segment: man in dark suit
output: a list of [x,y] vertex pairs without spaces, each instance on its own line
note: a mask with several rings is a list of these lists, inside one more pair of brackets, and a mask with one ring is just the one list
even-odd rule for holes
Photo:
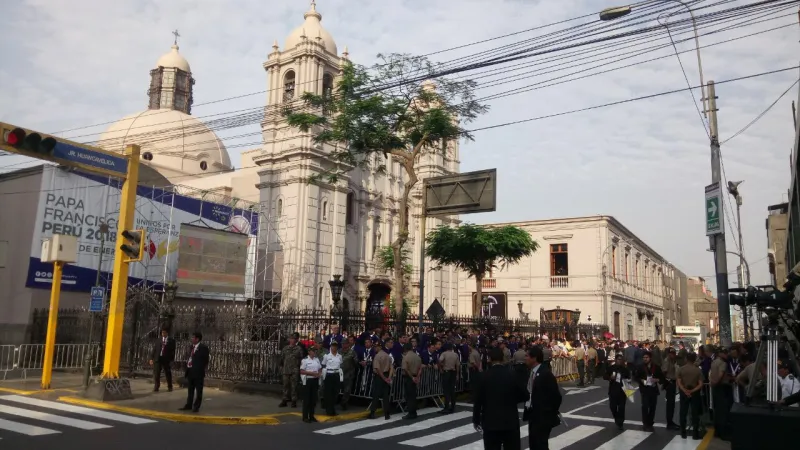
[[523,417],[528,423],[529,431],[529,444],[530,450],[548,450],[548,441],[552,428],[560,424],[558,413],[562,401],[562,397],[555,377],[549,369],[541,364],[543,360],[543,352],[541,346],[534,346],[527,350],[526,363],[532,370],[528,381],[528,389],[529,395]]
[[206,370],[210,357],[209,348],[201,342],[202,338],[202,334],[198,332],[194,332],[192,339],[192,345],[189,358],[186,364],[186,375],[188,391],[187,402],[180,410],[191,410],[198,413],[202,400],[202,395]]
[[168,331],[165,327],[161,332],[160,340],[153,346],[150,362],[154,370],[154,392],[158,392],[160,387],[161,372],[164,371],[167,382],[168,391],[172,393],[173,387],[171,365],[175,357],[176,344],[174,339],[169,336]]
[[651,360],[652,356],[650,352],[643,352],[643,363],[636,368],[634,380],[640,385],[639,391],[642,405],[642,414],[643,430],[647,432],[653,432],[655,415],[659,393],[659,384],[664,384],[666,380],[661,369],[660,365]]
[[503,362],[504,356],[501,349],[495,347],[490,350],[489,355],[491,366],[488,370],[484,372],[478,385],[473,408],[473,423],[476,430],[483,433],[484,449],[489,450],[517,450],[521,449],[519,420],[517,405],[528,398],[528,394],[525,388]]

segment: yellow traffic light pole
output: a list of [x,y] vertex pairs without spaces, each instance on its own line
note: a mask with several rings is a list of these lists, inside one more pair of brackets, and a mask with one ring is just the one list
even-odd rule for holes
[[53,264],[53,273],[50,300],[50,305],[47,329],[45,349],[42,372],[41,387],[46,390],[51,388],[52,373],[56,335],[58,313],[63,267],[64,263],[56,260]]
[[114,379],[119,378],[119,370],[127,288],[128,283],[129,265],[126,255],[121,248],[125,240],[122,234],[125,230],[129,230],[133,227],[135,211],[139,167],[140,147],[136,145],[126,146],[125,154],[128,158],[127,175],[121,190],[121,199],[115,251],[114,256],[113,277],[109,307],[109,312],[102,378],[107,379]]

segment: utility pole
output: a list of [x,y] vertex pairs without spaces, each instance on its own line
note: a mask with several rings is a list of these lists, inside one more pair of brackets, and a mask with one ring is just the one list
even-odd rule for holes
[[[745,277],[745,266],[741,216],[742,197],[738,187],[744,181],[728,181],[728,193],[733,196],[736,202],[737,226],[738,231],[739,265],[737,272],[738,287],[742,288],[750,285],[749,276],[749,269],[747,272],[747,277]],[[748,340],[747,306],[742,307],[742,316],[744,332],[744,340]]]
[[[732,343],[731,328],[730,305],[728,294],[728,280],[727,255],[724,225],[718,234],[710,236],[711,249],[715,252],[715,259],[716,281],[718,296],[718,312],[720,343],[728,348]],[[712,177],[712,183],[721,184],[721,160],[720,147],[718,135],[716,100],[714,82],[709,80],[707,90],[709,110],[708,112],[710,133],[711,167]],[[724,198],[720,195],[720,217],[724,216]]]

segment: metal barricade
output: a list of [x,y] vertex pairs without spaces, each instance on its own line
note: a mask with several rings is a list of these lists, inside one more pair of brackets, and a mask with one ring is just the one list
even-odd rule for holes
[[17,347],[13,345],[0,345],[0,373],[2,373],[3,378],[1,379],[5,380],[10,372],[16,369],[17,357]]
[[[53,360],[53,369],[59,370],[80,369],[84,369],[87,352],[91,352],[91,365],[94,369],[99,366],[100,347],[96,344],[55,344]],[[27,378],[27,370],[42,370],[44,365],[44,358],[45,344],[25,344],[19,346],[17,350],[17,369],[21,370],[23,378]]]

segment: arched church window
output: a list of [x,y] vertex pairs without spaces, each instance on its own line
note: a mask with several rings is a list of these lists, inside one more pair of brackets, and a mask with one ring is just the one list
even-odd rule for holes
[[348,192],[346,199],[346,225],[354,225],[355,207],[355,197],[353,192]]
[[142,159],[146,160],[147,161],[152,161],[153,157],[153,154],[150,152],[144,152],[142,155]]
[[295,72],[290,70],[285,74],[284,79],[284,87],[283,102],[291,101],[293,99],[295,92],[295,84],[296,86],[295,77],[296,79]]
[[328,205],[328,201],[324,201],[322,207],[322,220],[325,221],[327,220]]
[[201,160],[200,165],[201,170],[206,171],[208,167],[208,165],[206,161],[202,161]]
[[277,209],[276,207],[277,212],[277,216],[282,216],[283,203],[282,199],[278,199],[277,202]]
[[323,286],[319,286],[318,293],[318,307],[322,307],[323,299],[324,288]]
[[333,77],[330,73],[325,73],[322,80],[322,94],[325,96],[331,96],[333,92]]

